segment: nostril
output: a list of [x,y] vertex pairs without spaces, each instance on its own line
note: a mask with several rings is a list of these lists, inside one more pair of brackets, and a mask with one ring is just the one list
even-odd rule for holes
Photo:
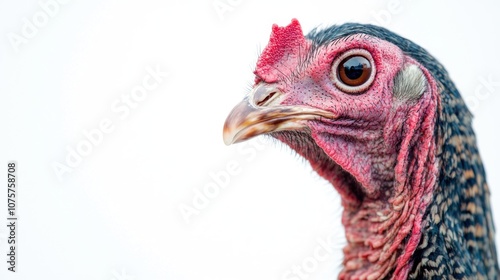
[[250,92],[250,97],[254,106],[260,106],[258,107],[278,105],[281,100],[283,95],[279,89],[275,85],[271,84],[264,83],[260,83],[254,87],[251,93]]
[[262,97],[264,97],[264,98],[256,103],[257,106],[264,106],[267,104],[265,103],[271,102],[269,101],[273,99],[272,98],[278,93],[275,91],[271,92],[267,95]]

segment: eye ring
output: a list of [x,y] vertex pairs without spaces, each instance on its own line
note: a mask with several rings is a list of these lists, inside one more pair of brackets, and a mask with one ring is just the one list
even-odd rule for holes
[[[372,56],[367,50],[361,49],[352,49],[342,54],[335,59],[332,65],[331,72],[331,78],[336,87],[345,92],[351,94],[360,94],[367,90],[372,83],[374,79],[376,71],[375,64]],[[350,64],[350,68],[348,68]]]

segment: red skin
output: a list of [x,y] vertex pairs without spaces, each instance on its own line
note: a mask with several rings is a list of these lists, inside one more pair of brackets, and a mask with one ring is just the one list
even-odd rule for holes
[[[269,45],[264,50],[259,60],[255,72],[257,82],[273,83],[285,95],[281,105],[303,105],[330,111],[340,118],[333,120],[310,121],[308,125],[315,147],[309,148],[278,133],[273,136],[286,143],[307,159],[318,173],[333,184],[341,196],[344,209],[342,221],[345,227],[348,244],[344,249],[344,267],[339,279],[379,279],[392,272],[392,279],[406,279],[411,265],[411,257],[420,240],[423,215],[431,199],[437,175],[436,146],[434,129],[439,101],[436,82],[430,73],[417,62],[391,43],[366,35],[355,35],[346,40],[338,40],[315,50],[315,55],[306,57],[313,44],[303,36],[298,22],[294,20],[289,26],[281,28],[274,26]],[[360,94],[349,94],[342,91],[333,84],[331,77],[332,61],[343,52],[356,48],[364,49],[370,52],[375,63],[376,76],[368,90]],[[415,64],[424,72],[428,83],[427,91],[416,101],[399,100],[394,98],[392,88],[395,75],[407,64]]]

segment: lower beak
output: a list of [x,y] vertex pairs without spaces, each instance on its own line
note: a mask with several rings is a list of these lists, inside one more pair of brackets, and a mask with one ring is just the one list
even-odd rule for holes
[[[225,122],[223,132],[223,138],[226,145],[240,142],[259,135],[278,131],[291,130],[303,130],[307,128],[307,122],[313,120],[318,120],[322,118],[326,118],[333,119],[335,116],[330,112],[315,108],[304,106],[292,106],[272,105],[262,106],[256,105],[254,99],[263,99],[263,96],[256,96],[263,94],[263,87],[257,85],[248,96],[247,96],[238,104],[233,109],[230,113]],[[275,95],[277,91],[271,91],[266,84],[266,92]]]

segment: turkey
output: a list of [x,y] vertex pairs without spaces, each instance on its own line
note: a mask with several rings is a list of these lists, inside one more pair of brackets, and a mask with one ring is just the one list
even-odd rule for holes
[[343,266],[338,279],[497,279],[499,274],[494,237],[494,228],[490,202],[490,194],[471,123],[472,116],[443,66],[425,50],[414,43],[381,27],[352,23],[333,26],[321,30],[315,29],[304,37],[298,20],[294,19],[287,27],[273,26],[269,42],[260,55],[254,71],[255,81],[252,89],[241,102],[234,107],[224,124],[223,137],[227,145],[243,141],[258,135],[267,134],[286,144],[307,160],[315,171],[330,183],[340,193],[343,210],[342,217],[347,243],[343,250],[344,255]]

